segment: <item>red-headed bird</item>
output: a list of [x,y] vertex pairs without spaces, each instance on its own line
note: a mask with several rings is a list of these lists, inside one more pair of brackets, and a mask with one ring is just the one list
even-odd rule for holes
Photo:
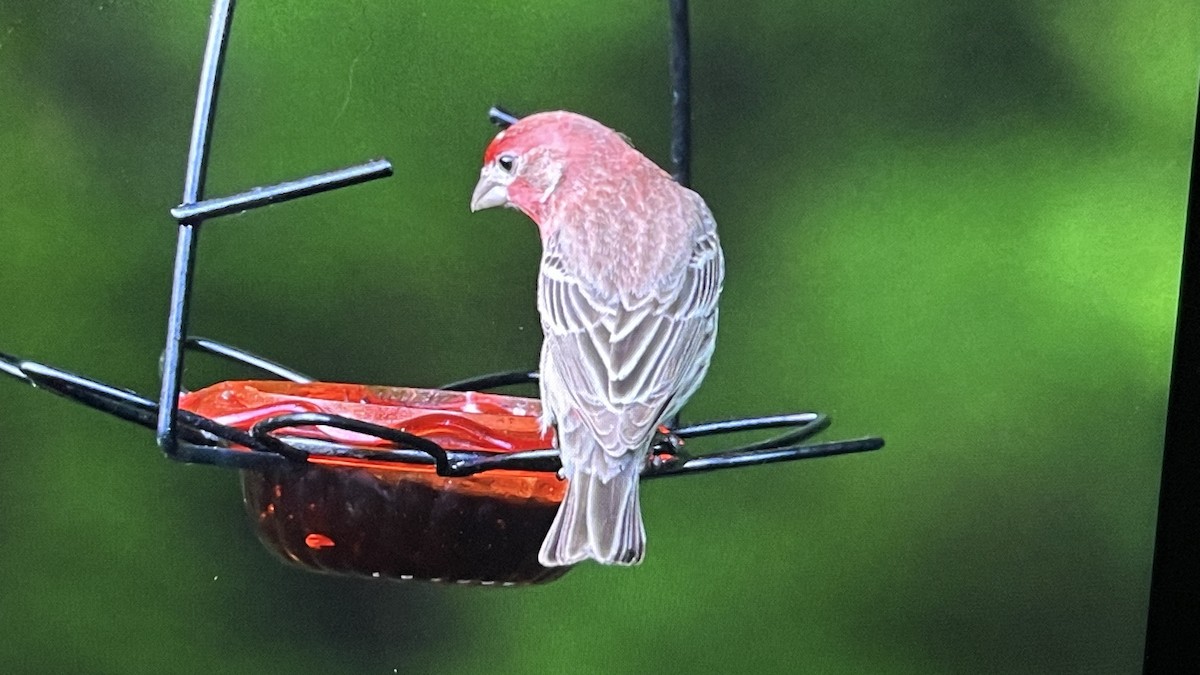
[[567,492],[538,555],[544,566],[571,565],[589,557],[606,564],[637,564],[644,558],[645,534],[639,506],[639,478],[657,427],[675,415],[703,381],[714,349],[724,262],[712,215],[701,196],[678,184],[616,132],[582,115],[559,111],[529,115],[498,134],[486,149],[482,171],[471,201],[472,211],[498,206],[517,207],[538,225],[543,247],[536,298],[544,335],[539,368],[544,428],[555,425]]

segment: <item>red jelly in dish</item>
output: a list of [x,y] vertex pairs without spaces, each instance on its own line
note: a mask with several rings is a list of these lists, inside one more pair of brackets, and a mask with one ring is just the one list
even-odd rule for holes
[[[439,477],[433,465],[312,456],[306,462],[260,471],[242,471],[245,506],[263,543],[285,560],[318,571],[376,577],[501,585],[539,583],[558,578],[570,568],[544,568],[537,562],[537,552],[562,499],[566,484],[552,472],[494,470],[464,477]],[[244,381],[222,383],[182,396],[179,407],[245,431],[262,419],[289,413],[322,412],[360,420],[421,436],[451,450],[515,452],[553,447],[553,432],[540,433],[540,403],[535,399],[480,393],[350,384]],[[280,429],[275,435],[322,439],[369,450],[387,450],[393,447],[387,440],[331,427],[317,426]]]

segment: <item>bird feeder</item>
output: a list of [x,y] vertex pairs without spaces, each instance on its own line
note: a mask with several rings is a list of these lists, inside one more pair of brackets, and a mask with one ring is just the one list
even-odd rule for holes
[[[155,430],[159,446],[171,460],[239,469],[247,514],[260,540],[282,559],[314,571],[379,578],[499,585],[543,583],[562,576],[569,567],[543,568],[536,555],[565,492],[553,432],[540,429],[538,400],[492,393],[491,389],[537,382],[535,371],[503,372],[428,389],[320,382],[282,365],[218,341],[186,335],[196,244],[203,223],[226,215],[390,176],[391,164],[383,159],[219,198],[204,198],[208,142],[233,6],[232,0],[215,0],[202,64],[182,203],[170,211],[179,231],[158,401],[42,363],[0,353],[0,372],[112,415]],[[820,443],[807,442],[830,424],[825,414],[802,412],[661,428],[641,475],[643,480],[879,449],[884,441],[875,437]],[[675,179],[687,183],[690,131],[686,0],[671,0],[672,154]],[[189,393],[180,384],[184,352],[201,351],[256,368],[275,379],[223,382]],[[778,437],[694,457],[683,449],[687,439],[762,429],[784,429]],[[489,113],[494,124],[511,124],[517,117],[494,107]]]

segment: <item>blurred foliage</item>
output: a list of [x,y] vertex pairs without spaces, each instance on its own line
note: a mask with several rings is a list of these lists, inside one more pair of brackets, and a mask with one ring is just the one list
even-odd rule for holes
[[[695,184],[716,211],[729,260],[720,343],[709,379],[687,412],[692,419],[814,408],[832,413],[839,438],[878,432],[890,445],[880,453],[657,482],[644,491],[651,553],[641,569],[583,568],[544,588],[509,590],[374,583],[313,575],[280,565],[259,547],[243,519],[234,474],[162,460],[149,433],[7,380],[0,383],[0,652],[6,672],[769,672],[1128,672],[1139,671],[1200,50],[1200,7],[1193,0],[824,2],[694,2]],[[519,213],[467,213],[493,101],[521,111],[566,107],[626,131],[649,156],[667,161],[666,3],[537,1],[523,3],[242,1],[236,14],[213,146],[211,196],[387,155],[397,165],[395,178],[212,223],[203,232],[192,328],[332,380],[422,385],[535,362],[540,338],[533,297],[538,241]],[[0,12],[0,349],[147,392],[155,392],[175,232],[166,212],[178,198],[208,9],[207,0],[9,0]],[[188,363],[192,385],[242,374],[199,357]]]

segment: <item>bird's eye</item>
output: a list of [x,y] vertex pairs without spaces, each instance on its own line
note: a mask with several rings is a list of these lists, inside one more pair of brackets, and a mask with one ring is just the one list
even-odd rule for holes
[[503,154],[498,157],[497,162],[501,169],[508,173],[512,172],[514,168],[516,160],[515,156],[511,154]]

